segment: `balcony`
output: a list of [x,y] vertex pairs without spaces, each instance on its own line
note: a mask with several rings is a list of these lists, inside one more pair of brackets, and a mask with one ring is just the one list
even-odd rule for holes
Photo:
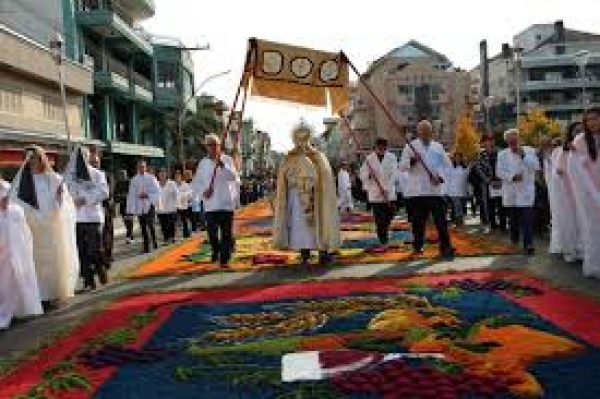
[[[579,100],[574,100],[565,102],[557,103],[551,103],[539,104],[539,106],[545,110],[550,112],[563,111],[579,111],[583,109],[583,105],[581,99],[577,99]],[[594,107],[600,107],[600,101],[595,101],[587,104],[587,108]]]
[[[576,89],[581,89],[582,85],[582,80],[578,78],[576,79],[545,80],[537,81],[528,81],[523,84],[521,88],[524,92],[531,91],[553,90]],[[594,77],[586,79],[586,88],[600,88],[600,79]]]
[[77,23],[83,28],[106,39],[108,44],[126,51],[133,52],[141,52],[151,56],[153,55],[153,47],[148,36],[141,29],[136,29],[129,23],[117,12],[111,9],[107,9],[86,7],[80,7],[76,14]]
[[150,104],[152,104],[154,100],[154,97],[152,89],[152,85],[150,81],[144,77],[140,75],[133,71],[132,78],[133,82],[132,89],[133,93],[132,94],[134,99]]
[[113,58],[107,57],[106,62],[106,66],[103,70],[101,65],[98,65],[94,75],[95,84],[101,88],[114,90],[126,95],[130,94],[129,70],[124,64]]
[[[568,54],[566,55],[562,55],[540,56],[535,57],[531,56],[526,56],[522,58],[521,64],[521,68],[524,69],[541,67],[560,66],[572,66],[576,65],[573,54]],[[592,54],[589,60],[589,64],[600,64],[600,54],[596,53]]]

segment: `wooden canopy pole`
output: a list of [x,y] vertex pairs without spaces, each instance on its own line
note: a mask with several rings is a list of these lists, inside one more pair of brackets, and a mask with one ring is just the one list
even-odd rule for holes
[[388,109],[378,96],[374,92],[370,86],[363,78],[356,67],[350,60],[344,52],[341,52],[342,58],[350,67],[353,71],[358,77],[359,81],[367,90],[372,97],[381,108],[388,119],[391,122],[401,135],[404,135],[405,140],[407,144],[414,154],[419,155],[419,162],[421,163],[428,174],[431,180],[439,177],[435,175],[425,162],[424,160],[416,150],[409,140],[406,137],[406,133],[401,130],[401,127],[392,115]]

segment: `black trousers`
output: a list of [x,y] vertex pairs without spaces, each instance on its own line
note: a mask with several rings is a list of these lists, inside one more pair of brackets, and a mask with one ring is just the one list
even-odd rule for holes
[[425,243],[425,232],[426,224],[430,214],[432,215],[438,233],[440,246],[440,253],[446,253],[452,251],[452,247],[449,236],[447,218],[447,204],[443,197],[439,196],[421,196],[412,198],[412,210],[413,214],[412,229],[414,239],[413,244],[414,250],[422,250]]
[[525,250],[533,246],[534,217],[534,211],[533,207],[510,207],[508,209],[510,216],[509,220],[510,226],[510,236],[513,244],[518,244],[522,233],[523,238],[523,246]]
[[157,245],[155,227],[155,210],[154,206],[151,206],[148,213],[140,215],[138,218],[142,235],[143,241],[144,252],[150,252],[150,239],[152,239],[153,248],[157,249]]
[[176,213],[161,213],[157,214],[163,237],[164,242],[167,243],[175,239],[175,229]]
[[103,255],[103,247],[102,228],[101,223],[78,223],[76,225],[76,238],[81,270],[81,274],[84,279],[86,286],[95,286],[95,275],[101,276],[105,275],[105,267]]
[[130,239],[134,239],[133,238],[134,220],[132,215],[124,215],[122,218],[124,225],[126,229],[126,238]]
[[185,238],[189,238],[190,236],[191,219],[190,215],[190,211],[187,209],[180,209],[177,213],[182,225],[182,229],[183,237]]
[[395,209],[392,203],[387,204],[385,203],[372,203],[373,213],[376,226],[376,230],[379,241],[384,245],[388,243],[389,239],[389,228],[392,221],[395,215]]
[[227,264],[230,259],[233,246],[233,211],[214,211],[212,212],[206,212],[205,215],[209,240],[212,251],[212,261],[218,261],[223,265]]

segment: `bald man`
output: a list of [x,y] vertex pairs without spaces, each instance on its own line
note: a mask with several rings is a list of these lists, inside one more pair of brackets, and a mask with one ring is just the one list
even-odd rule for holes
[[406,185],[404,194],[410,202],[410,206],[412,215],[413,249],[416,255],[422,254],[425,241],[425,230],[427,219],[432,215],[439,236],[440,256],[445,259],[452,259],[454,255],[454,250],[451,244],[446,217],[447,211],[442,189],[443,177],[447,170],[451,168],[452,164],[442,145],[432,139],[432,126],[429,121],[423,120],[418,125],[418,138],[406,145],[403,151],[400,163],[400,170],[406,172]]

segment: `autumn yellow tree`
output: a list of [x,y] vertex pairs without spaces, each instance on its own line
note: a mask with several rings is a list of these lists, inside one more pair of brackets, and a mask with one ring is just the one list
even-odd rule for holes
[[480,137],[474,126],[471,113],[468,111],[464,111],[461,116],[456,126],[454,137],[454,143],[453,152],[461,153],[467,161],[471,161],[477,158],[480,150]]
[[553,139],[561,137],[562,129],[559,123],[554,119],[548,117],[543,109],[536,109],[524,116],[520,117],[518,126],[523,144],[531,146],[539,146],[540,142],[545,138]]

